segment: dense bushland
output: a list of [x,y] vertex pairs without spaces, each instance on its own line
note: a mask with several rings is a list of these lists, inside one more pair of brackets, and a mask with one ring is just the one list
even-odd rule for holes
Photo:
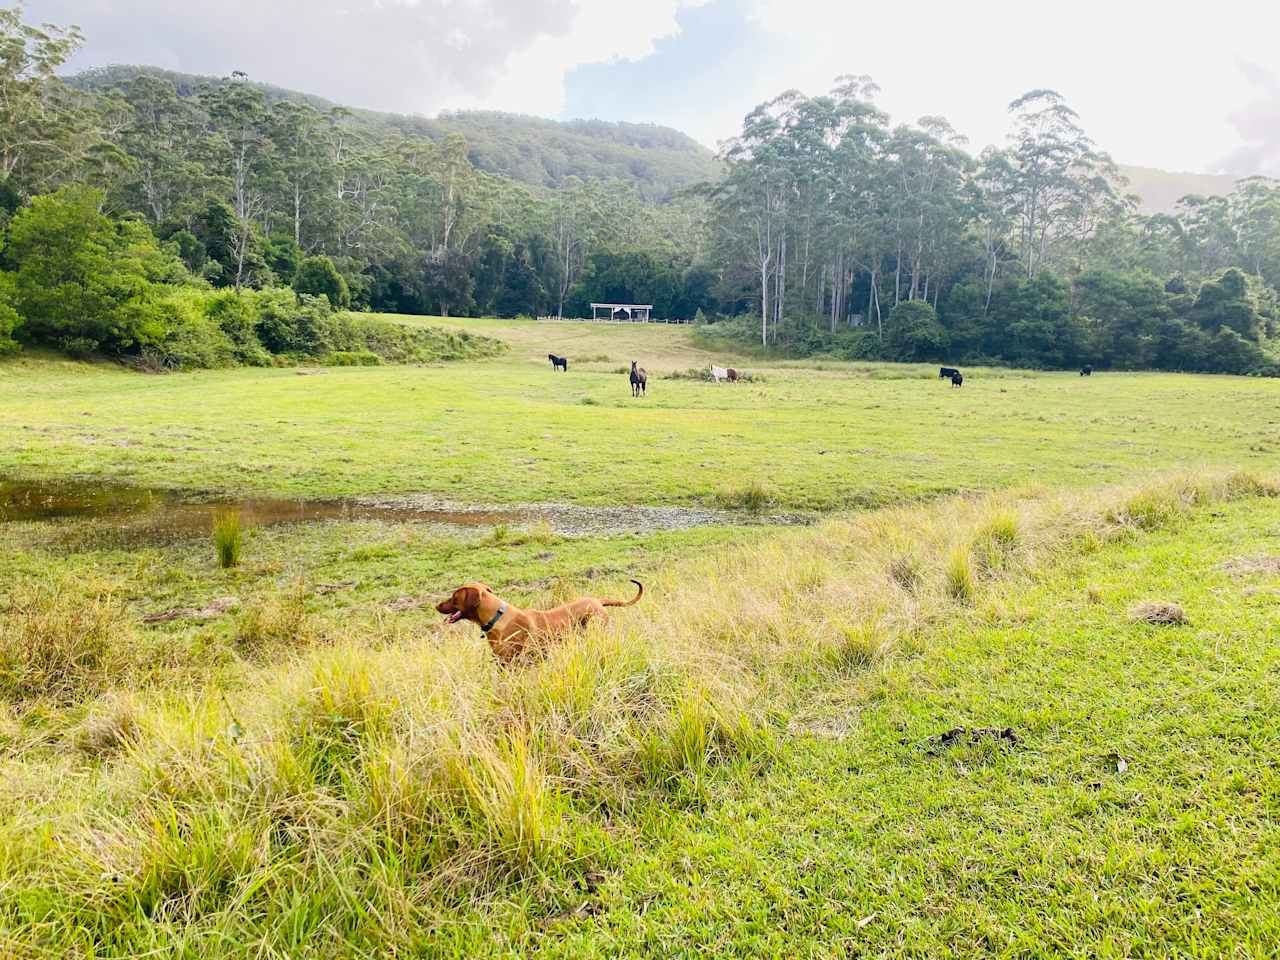
[[0,352],[13,352],[23,343],[57,348],[73,356],[108,355],[151,370],[265,364],[302,359],[335,363],[419,362],[487,355],[501,349],[496,342],[464,333],[407,328],[335,311],[344,302],[345,285],[326,257],[304,260],[292,288],[215,289],[186,270],[178,243],[160,243],[145,224],[135,219],[113,219],[100,212],[105,196],[94,188],[74,186],[31,199],[11,220],[2,257],[13,272],[0,272]]
[[[876,104],[877,88],[867,77],[844,78],[824,97],[790,92],[753,110],[707,172],[724,175],[695,189],[653,191],[641,163],[623,180],[615,163],[579,166],[556,157],[586,129],[634,149],[674,151],[689,160],[688,142],[656,130],[546,127],[554,191],[494,174],[539,162],[527,156],[491,162],[501,115],[418,123],[379,119],[254,84],[242,75],[209,80],[120,67],[66,85],[56,74],[83,39],[74,31],[24,26],[17,10],[0,16],[0,34],[13,54],[0,65],[0,132],[9,158],[0,174],[0,222],[13,218],[4,267],[19,276],[0,280],[0,351],[24,338],[70,349],[129,353],[154,348],[163,311],[143,284],[174,283],[178,266],[216,290],[293,288],[300,296],[324,296],[332,307],[414,314],[583,316],[591,302],[652,303],[659,318],[728,320],[721,331],[772,350],[882,359],[984,361],[1041,367],[1077,365],[1274,374],[1280,277],[1280,185],[1264,178],[1243,179],[1229,197],[1186,196],[1171,214],[1143,215],[1111,159],[1096,147],[1060,94],[1036,89],[1011,103],[1009,143],[974,157],[941,117],[896,127]],[[89,232],[71,260],[22,263],[48,243],[55,211]],[[35,202],[71,184],[101,190],[96,210]],[[231,336],[241,363],[255,350]]]
[[[1045,272],[1032,281],[1018,276],[995,284],[989,295],[976,284],[962,284],[952,289],[938,309],[925,300],[905,300],[888,312],[881,336],[864,326],[843,326],[833,332],[826,326],[793,327],[779,333],[772,346],[795,356],[827,355],[846,360],[939,361],[1062,369],[1088,364],[1101,369],[1145,369],[1280,376],[1280,312],[1274,292],[1256,278],[1232,267],[1202,282],[1194,292],[1180,276],[1162,284],[1149,273],[1091,270],[1066,281]],[[746,345],[759,339],[759,316],[750,315],[721,321],[703,329],[704,337],[728,339]]]

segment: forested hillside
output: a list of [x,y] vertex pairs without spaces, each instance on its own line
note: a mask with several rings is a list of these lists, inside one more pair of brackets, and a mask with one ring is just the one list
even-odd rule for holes
[[1052,90],[1032,90],[1010,104],[1008,145],[973,156],[943,117],[896,125],[878,106],[871,79],[842,77],[828,95],[810,97],[792,91],[756,108],[714,161],[684,136],[654,127],[586,122],[567,125],[487,113],[428,120],[354,111],[251,82],[241,74],[217,81],[131,68],[97,71],[66,84],[57,73],[83,39],[73,30],[30,27],[16,10],[0,12],[0,198],[6,238],[0,261],[0,339],[10,350],[30,342],[172,366],[249,362],[310,351],[362,352],[361,340],[332,329],[324,311],[350,308],[413,314],[582,316],[591,301],[654,303],[657,317],[718,321],[720,332],[774,350],[857,358],[1275,373],[1280,314],[1280,185],[1260,177],[1240,182],[1229,196],[1186,196],[1168,213],[1144,214],[1112,159],[1092,141],[1064,99]]
[[[654,125],[582,120],[563,122],[498,112],[460,112],[432,118],[347,109],[353,128],[374,137],[405,136],[441,141],[454,133],[466,138],[468,158],[477,169],[535,186],[558,188],[570,178],[632,181],[647,200],[666,200],[681,190],[716,177],[719,167],[712,152],[681,132]],[[140,66],[113,66],[79,73],[66,81],[73,87],[102,94],[129,87],[140,77],[150,77],[173,85],[180,96],[189,97],[229,81]],[[339,106],[319,97],[254,82],[270,106],[286,101],[306,105],[325,114]]]

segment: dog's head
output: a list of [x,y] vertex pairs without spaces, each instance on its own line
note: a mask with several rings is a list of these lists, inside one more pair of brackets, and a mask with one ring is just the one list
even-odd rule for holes
[[436,605],[436,610],[447,617],[447,624],[456,623],[463,619],[478,620],[477,612],[483,596],[492,592],[488,585],[478,581],[469,583],[455,590],[451,596]]

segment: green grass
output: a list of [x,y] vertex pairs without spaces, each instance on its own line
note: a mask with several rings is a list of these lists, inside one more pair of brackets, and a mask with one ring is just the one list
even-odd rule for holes
[[[241,563],[224,567],[206,536],[143,541],[112,521],[0,522],[0,956],[264,956],[1272,956],[1280,939],[1280,871],[1276,857],[1280,735],[1280,499],[1273,479],[1214,467],[1276,468],[1277,383],[1230,378],[967,371],[965,391],[943,390],[926,367],[819,363],[770,365],[763,382],[727,386],[652,377],[650,398],[634,402],[615,368],[634,358],[661,373],[707,362],[684,328],[446,321],[511,341],[507,357],[446,367],[228,371],[154,378],[36,356],[0,364],[0,475],[122,479],[165,487],[309,495],[428,492],[466,503],[723,504],[740,511],[900,505],[838,514],[810,528],[714,526],[659,533],[561,536],[545,525],[459,529],[352,520],[244,530]],[[483,579],[516,604],[542,607],[583,593],[628,596],[630,575],[646,582],[645,601],[528,663],[499,669],[472,625],[444,627],[431,605],[465,580]],[[1017,742],[983,735],[944,745],[938,735],[955,728],[1014,729]],[[569,353],[571,374],[552,375],[545,352]]]
[[[306,950],[330,957],[395,952],[417,955],[655,956],[690,951],[732,956],[1266,955],[1280,933],[1280,877],[1273,857],[1280,695],[1275,684],[1278,575],[1267,566],[1230,563],[1272,549],[1280,515],[1274,488],[1236,479],[1158,487],[1147,496],[1189,504],[1157,526],[1135,527],[1112,508],[1133,494],[942,504],[793,532],[745,548],[735,571],[718,555],[683,562],[657,586],[669,599],[636,612],[618,641],[600,633],[557,649],[546,663],[499,675],[475,647],[357,630],[338,646],[262,665],[216,695],[111,697],[81,710],[14,714],[4,762],[0,915],[17,956],[57,946],[63,955],[124,956],[155,948],[214,957]],[[947,596],[946,560],[920,561],[917,610],[890,643],[883,600],[895,596],[884,533],[932,558],[939,546],[993,538],[1026,553],[1021,568],[988,575],[961,604]],[[1185,626],[1135,624],[1128,609],[1151,596],[1177,602],[1189,612]],[[937,735],[958,727],[1014,729],[1016,744],[987,737],[943,746]],[[660,654],[678,629],[696,646]],[[735,629],[719,637],[707,629],[725,618]]]
[[242,519],[238,510],[221,510],[214,514],[212,525],[212,537],[216,556],[220,567],[227,569],[237,566],[240,562],[244,541],[244,532],[242,528]]
[[[627,348],[610,364],[588,364],[561,375],[536,358],[564,342],[555,323],[519,326],[525,357],[431,367],[332,368],[310,377],[293,370],[238,370],[146,377],[102,366],[24,361],[0,363],[0,475],[78,476],[174,487],[310,495],[422,492],[471,503],[706,504],[747,479],[767,480],[776,509],[846,509],[1018,484],[1085,485],[1186,466],[1268,466],[1280,453],[1280,381],[1164,374],[1106,374],[1084,381],[1072,375],[971,370],[962,392],[940,385],[930,368],[835,363],[770,367],[766,383],[723,385],[652,379],[648,399],[632,401],[626,377],[604,372],[647,344],[639,359],[653,367],[666,355],[677,369],[691,366],[687,330],[655,325],[568,325],[594,355],[615,336]],[[502,332],[510,323],[465,321],[483,331]]]

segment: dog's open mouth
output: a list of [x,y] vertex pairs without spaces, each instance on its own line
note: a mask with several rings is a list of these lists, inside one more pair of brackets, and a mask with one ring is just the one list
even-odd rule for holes
[[459,610],[447,616],[446,624],[454,624],[460,621],[463,616],[463,611]]

